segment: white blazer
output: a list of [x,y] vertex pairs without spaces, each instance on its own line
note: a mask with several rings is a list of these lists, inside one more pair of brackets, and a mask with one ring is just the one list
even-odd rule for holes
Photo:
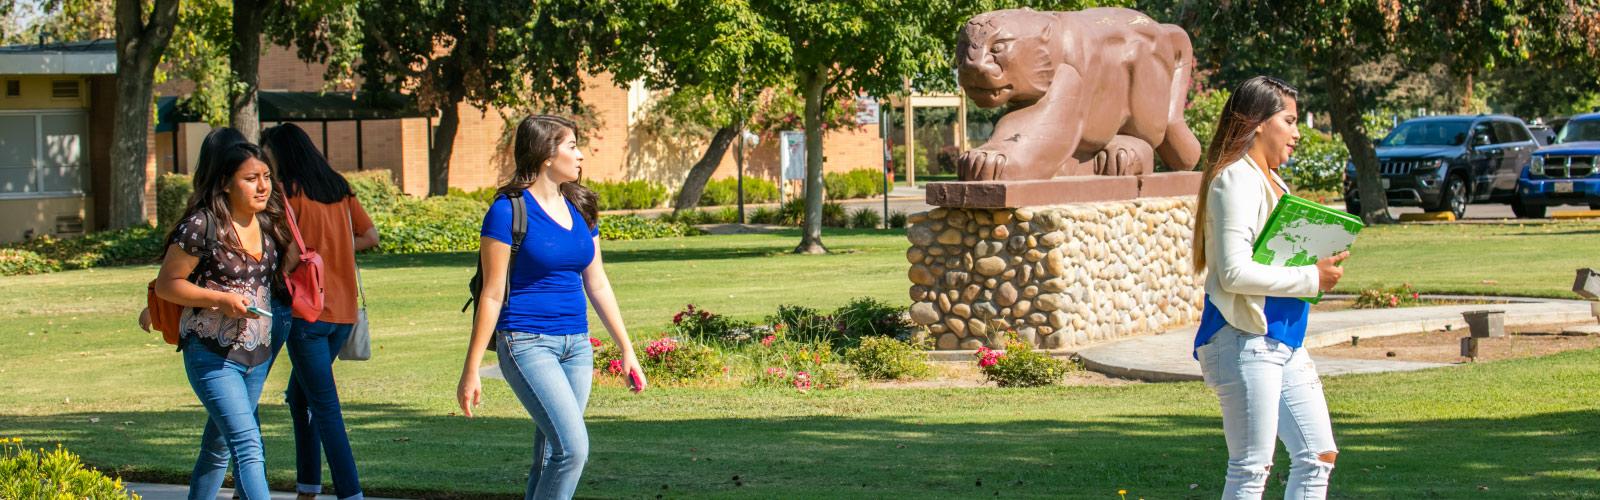
[[1230,326],[1251,334],[1266,335],[1267,327],[1264,306],[1266,297],[1313,297],[1319,293],[1319,275],[1314,265],[1283,267],[1265,265],[1252,261],[1253,247],[1278,201],[1268,182],[1275,182],[1283,188],[1284,182],[1273,173],[1270,179],[1247,154],[1239,160],[1225,167],[1213,180],[1207,193],[1207,213],[1203,214],[1205,223],[1205,250],[1209,272],[1204,286],[1212,304],[1217,307]]

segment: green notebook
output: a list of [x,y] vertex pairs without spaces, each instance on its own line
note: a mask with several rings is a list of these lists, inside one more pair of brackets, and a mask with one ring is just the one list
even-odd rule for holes
[[[1349,249],[1363,225],[1359,218],[1351,215],[1293,195],[1285,194],[1280,199],[1275,209],[1270,215],[1263,232],[1254,244],[1253,259],[1257,263],[1274,266],[1291,267],[1315,264],[1319,260]],[[1317,304],[1321,296],[1320,291],[1318,297],[1301,298],[1312,304]]]

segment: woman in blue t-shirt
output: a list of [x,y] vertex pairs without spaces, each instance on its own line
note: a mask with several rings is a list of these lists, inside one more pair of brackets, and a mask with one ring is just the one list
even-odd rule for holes
[[[595,193],[578,183],[583,156],[578,148],[575,124],[565,119],[541,115],[526,118],[517,126],[514,147],[515,172],[486,214],[481,232],[480,264],[484,275],[468,352],[458,387],[458,400],[467,417],[481,400],[480,361],[491,340],[495,343],[502,373],[535,422],[535,454],[526,492],[527,499],[571,499],[588,456],[588,437],[582,415],[590,392],[593,368],[585,295],[620,349],[624,373],[637,375],[634,392],[643,391],[646,382],[634,353],[600,257]],[[526,231],[516,255],[512,256],[514,215],[511,197],[520,197],[526,208]]]
[[1298,139],[1296,90],[1281,80],[1260,75],[1244,82],[1226,102],[1204,161],[1204,174],[1198,197],[1193,238],[1195,271],[1204,272],[1209,261],[1214,264],[1205,282],[1206,302],[1195,344],[1205,383],[1218,393],[1229,456],[1223,499],[1261,499],[1271,466],[1276,437],[1281,438],[1292,460],[1285,498],[1324,499],[1337,453],[1322,387],[1309,354],[1301,347],[1310,305],[1295,297],[1312,297],[1335,286],[1343,272],[1336,265],[1348,256],[1348,251],[1303,267],[1271,267],[1252,261],[1253,247],[1277,201],[1289,189],[1275,171],[1289,160]]

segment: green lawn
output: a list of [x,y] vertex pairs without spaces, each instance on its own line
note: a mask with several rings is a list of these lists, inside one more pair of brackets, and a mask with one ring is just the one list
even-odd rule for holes
[[[1122,488],[1133,498],[1215,498],[1226,457],[1214,396],[1198,384],[1152,384],[1109,388],[865,390],[654,389],[639,397],[613,387],[598,387],[589,410],[593,452],[579,496],[601,498],[939,498],[1013,497],[1111,499]],[[1600,498],[1600,451],[1595,450],[1600,351],[1384,376],[1347,376],[1326,380],[1341,452],[1333,498]],[[119,469],[125,478],[181,482],[190,467],[204,416],[170,347],[133,325],[152,266],[0,278],[0,398],[0,437],[19,437],[35,447],[60,442],[96,465]],[[488,381],[480,419],[454,416],[454,387],[466,339],[467,316],[460,313],[471,254],[404,256],[363,256],[375,339],[374,360],[337,367],[348,423],[367,493],[376,497],[520,497],[531,452],[531,421],[503,382]],[[877,231],[829,231],[824,241],[839,254],[811,257],[786,255],[799,238],[790,233],[606,243],[607,263],[628,322],[638,335],[656,334],[685,303],[754,320],[786,302],[831,309],[858,295],[907,304],[903,235]],[[1365,233],[1349,266],[1348,283],[1407,281],[1425,290],[1564,295],[1573,267],[1599,265],[1600,225],[1590,223],[1535,227],[1394,227]],[[293,485],[292,433],[280,393],[289,373],[286,360],[274,371],[261,402],[270,478],[279,489]]]

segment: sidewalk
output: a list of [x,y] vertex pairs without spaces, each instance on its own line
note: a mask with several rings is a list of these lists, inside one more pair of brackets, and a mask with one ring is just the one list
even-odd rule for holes
[[[124,482],[124,486],[133,493],[138,495],[144,500],[186,500],[189,487],[185,485],[172,485],[164,484]],[[271,495],[272,500],[294,500],[297,495],[293,492],[285,492],[273,491]],[[215,500],[232,500],[233,490],[229,488],[222,488]],[[334,495],[322,494],[317,496],[317,500],[338,500]],[[365,497],[370,500],[394,500],[374,497]]]
[[[1311,314],[1304,346],[1311,349],[1348,342],[1352,336],[1369,338],[1450,328],[1465,331],[1467,326],[1460,313],[1478,310],[1505,310],[1505,326],[1590,321],[1594,319],[1587,301],[1574,300],[1514,298],[1506,297],[1470,297],[1476,299],[1512,302],[1501,304],[1481,304],[1341,311]],[[1192,345],[1197,326],[1190,327],[1153,336],[1137,337],[1079,350],[1078,354],[1088,369],[1115,376],[1153,381],[1198,381],[1202,379],[1199,363],[1192,356]],[[1446,364],[1354,359],[1319,356],[1311,352],[1320,376],[1418,370],[1452,365]]]

